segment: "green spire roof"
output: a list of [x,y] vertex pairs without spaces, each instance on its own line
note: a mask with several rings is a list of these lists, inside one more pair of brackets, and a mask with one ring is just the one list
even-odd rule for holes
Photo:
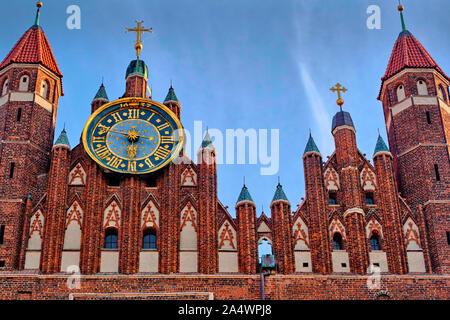
[[242,201],[249,201],[253,202],[253,200],[248,190],[248,189],[244,183],[244,185],[242,189],[238,198],[237,203],[241,202]]
[[374,152],[374,155],[379,152],[390,152],[389,148],[387,146],[381,136],[380,134],[378,137],[378,138]]
[[64,128],[56,141],[54,145],[65,145],[69,147],[70,149],[70,145],[66,132]]
[[175,101],[178,102],[178,100],[174,90],[172,86],[169,89],[168,93],[164,101],[165,102],[171,101]]
[[134,60],[132,61],[131,61],[127,69],[126,74],[126,78],[131,74],[137,73],[145,77],[145,79],[148,79],[148,68],[144,61],[142,60]]
[[206,148],[215,149],[208,131],[207,131],[201,145],[201,148]]
[[314,138],[313,140],[311,133],[310,135],[307,144],[305,148],[304,153],[305,154],[309,152],[315,152],[320,153],[320,152],[316,144],[315,143]]
[[280,200],[283,200],[288,201],[288,200],[282,188],[282,186],[279,182],[278,184],[272,201],[273,202]]
[[96,95],[95,96],[94,100],[97,99],[104,99],[108,101],[109,101],[105,88],[103,84],[104,83],[102,83]]

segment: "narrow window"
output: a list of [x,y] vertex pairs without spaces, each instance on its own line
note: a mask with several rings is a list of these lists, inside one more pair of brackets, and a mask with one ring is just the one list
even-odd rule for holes
[[18,108],[17,113],[17,122],[20,122],[21,120],[22,112],[22,108]]
[[5,267],[5,261],[3,260],[0,261],[0,265],[1,269],[3,267]]
[[49,85],[47,81],[45,80],[41,83],[41,87],[40,94],[41,96],[48,100],[49,96]]
[[450,244],[450,233],[448,230],[446,233],[447,237],[447,242],[449,246]]
[[439,85],[438,92],[439,99],[440,98],[444,101],[446,101],[447,100],[445,90],[443,86],[441,85]]
[[2,225],[0,227],[0,245],[3,245],[4,243],[4,237],[5,227],[6,226]]
[[341,263],[341,267],[344,268],[348,267],[347,266],[347,264],[345,263]]
[[431,124],[431,116],[429,111],[426,111],[426,116],[428,125],[429,124]]
[[309,264],[308,262],[304,262],[303,265],[304,268],[306,268],[310,265]]
[[375,204],[374,199],[374,194],[371,192],[367,192],[366,195],[366,204],[369,205],[373,205]]
[[153,229],[145,229],[143,233],[143,246],[142,244],[143,249],[156,249],[156,231]]
[[329,205],[336,205],[337,203],[337,194],[334,192],[330,192],[329,195]]
[[418,82],[417,80],[417,85],[418,95],[422,96],[426,96],[428,95],[428,91],[427,86],[424,80],[419,80]]
[[370,240],[371,249],[374,250],[380,250],[380,245],[378,233],[374,232],[371,237]]
[[11,180],[14,176],[15,163],[11,163],[10,166],[10,170],[9,177]]
[[343,250],[342,239],[342,237],[340,233],[335,233],[333,236],[333,242],[334,250]]
[[404,86],[403,85],[399,85],[397,88],[397,101],[400,102],[405,99],[406,95],[405,97],[405,93]]
[[2,92],[2,96],[4,96],[8,91],[9,80],[7,79],[6,79],[3,84]]
[[440,181],[440,177],[439,168],[437,164],[435,164],[434,167],[436,179],[436,181]]
[[28,91],[29,87],[29,76],[25,75],[24,75],[20,78],[19,87],[19,91]]
[[107,249],[116,249],[118,248],[117,244],[118,238],[118,234],[117,229],[113,228],[108,228],[105,232],[105,237],[104,248]]

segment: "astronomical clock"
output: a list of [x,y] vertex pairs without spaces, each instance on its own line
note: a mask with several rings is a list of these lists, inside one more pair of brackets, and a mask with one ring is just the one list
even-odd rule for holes
[[106,170],[127,174],[147,174],[163,168],[175,158],[181,150],[183,141],[183,131],[181,123],[174,113],[162,104],[144,98],[123,98],[104,105],[91,115],[84,128],[82,137],[84,148],[91,158]]

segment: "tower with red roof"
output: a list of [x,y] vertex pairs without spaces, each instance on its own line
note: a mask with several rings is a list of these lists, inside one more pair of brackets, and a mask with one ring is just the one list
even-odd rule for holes
[[63,94],[62,87],[62,74],[58,66],[47,38],[39,23],[40,10],[42,3],[38,2],[35,22],[18,41],[0,65],[0,82],[1,88],[0,109],[0,225],[6,226],[4,236],[7,241],[0,249],[0,260],[4,261],[6,269],[16,269],[19,264],[23,219],[26,214],[26,201],[31,198],[34,206],[43,196],[48,182],[48,176],[50,156],[53,144],[58,101]]
[[450,236],[450,131],[449,78],[417,39],[406,29],[403,14],[403,6],[399,5],[399,9],[402,23],[402,29],[394,46],[385,74],[382,78],[382,84],[378,99],[382,102],[390,149],[393,155],[394,167],[400,193],[406,200],[414,212],[418,215],[419,206],[423,206],[432,266],[434,272],[447,274],[450,270],[450,249],[448,243]]

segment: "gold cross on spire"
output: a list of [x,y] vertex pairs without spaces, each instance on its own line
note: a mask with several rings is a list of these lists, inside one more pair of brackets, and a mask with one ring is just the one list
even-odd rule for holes
[[344,101],[341,96],[341,92],[345,93],[348,90],[344,87],[339,83],[338,83],[333,87],[329,89],[333,92],[337,92],[338,96],[338,98],[336,102],[340,107],[342,111],[342,106],[344,103]]
[[137,57],[139,60],[140,55],[140,51],[141,51],[143,47],[142,45],[143,41],[142,42],[141,35],[145,32],[153,33],[152,32],[152,28],[145,29],[142,25],[143,21],[138,22],[136,19],[137,27],[131,28],[125,28],[127,29],[126,33],[131,32],[135,32],[137,36],[137,40],[135,42],[135,48]]

